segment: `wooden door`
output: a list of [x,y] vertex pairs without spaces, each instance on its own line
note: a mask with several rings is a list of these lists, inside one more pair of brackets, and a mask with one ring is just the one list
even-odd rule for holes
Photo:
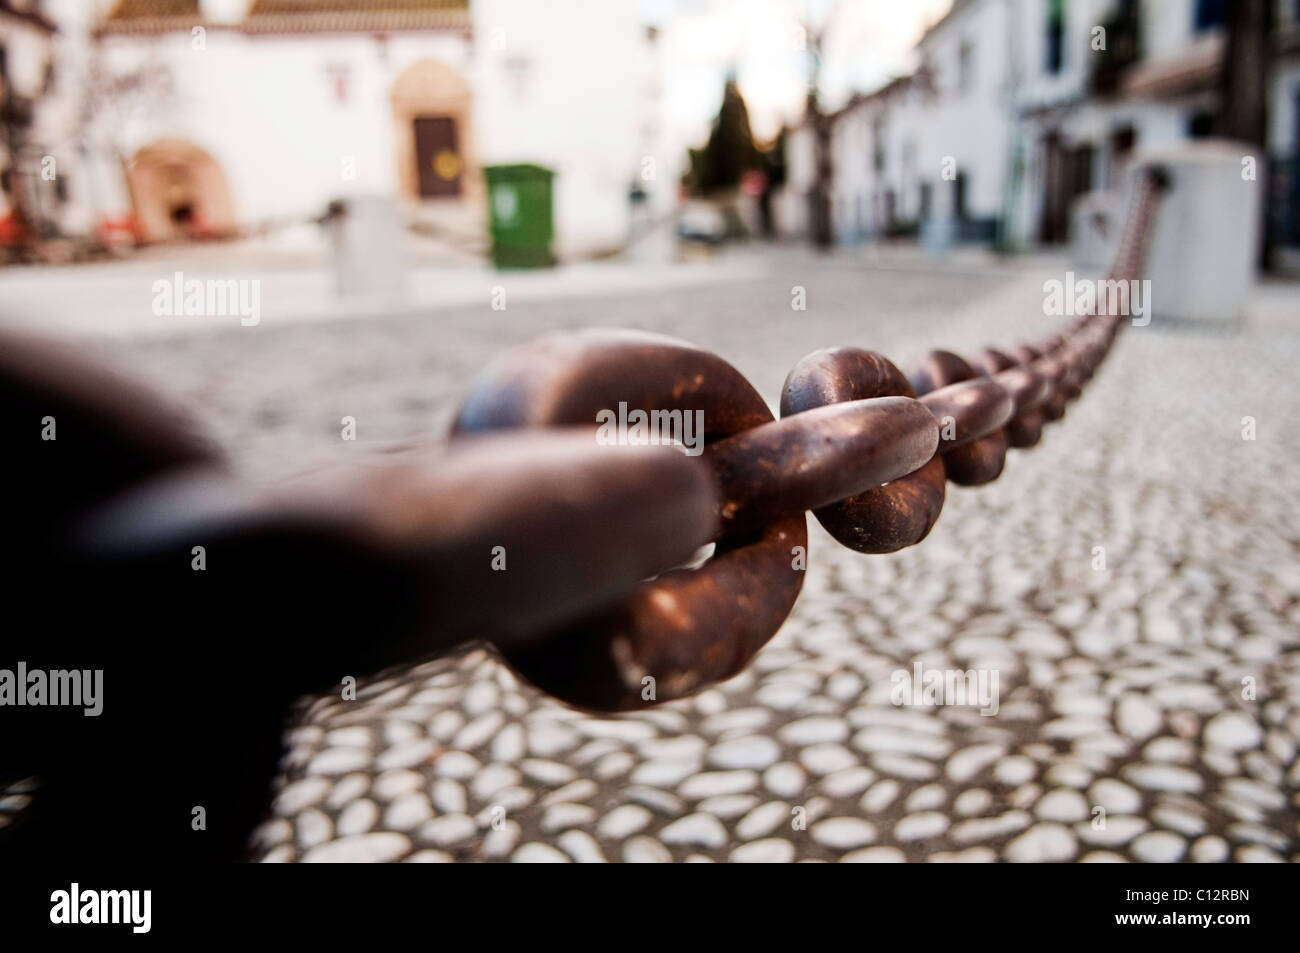
[[414,134],[420,198],[459,196],[462,190],[463,161],[460,154],[456,121],[450,117],[422,117],[414,119]]

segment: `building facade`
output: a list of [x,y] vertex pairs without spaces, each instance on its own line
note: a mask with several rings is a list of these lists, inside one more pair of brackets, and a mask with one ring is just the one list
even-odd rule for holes
[[[78,211],[97,222],[127,219],[143,241],[162,241],[263,230],[319,218],[334,200],[374,195],[395,197],[407,222],[454,242],[481,243],[485,229],[484,165],[530,162],[554,169],[557,247],[561,255],[582,256],[620,247],[628,237],[633,190],[655,192],[657,181],[643,177],[644,157],[654,155],[657,111],[655,37],[630,4],[593,4],[575,0],[361,0],[344,5],[321,0],[101,0],[88,18],[65,7],[82,44],[68,56],[78,77],[81,121],[67,124],[80,144],[76,175]],[[603,37],[598,45],[585,41],[590,31]]]
[[[1132,157],[1212,133],[1225,45],[1224,0],[956,0],[948,14],[926,32],[918,44],[916,70],[869,94],[856,96],[833,117],[832,155],[835,232],[842,243],[911,234],[942,245],[954,240],[994,240],[1017,245],[1067,241],[1073,206],[1086,192],[1122,190]],[[1271,85],[1269,148],[1275,188],[1293,205],[1274,205],[1281,233],[1295,238],[1300,116],[1300,2],[1277,0],[1277,45]],[[782,205],[790,233],[802,234],[805,222],[797,213],[811,188],[812,146],[806,125],[792,132],[791,173]]]

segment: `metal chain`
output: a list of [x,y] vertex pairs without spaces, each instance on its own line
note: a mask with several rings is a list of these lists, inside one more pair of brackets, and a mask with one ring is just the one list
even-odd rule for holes
[[[931,351],[909,377],[877,352],[845,347],[814,352],[793,367],[783,386],[778,419],[743,375],[720,357],[675,339],[634,332],[590,331],[553,336],[501,355],[476,379],[442,451],[396,455],[376,464],[314,474],[268,490],[243,483],[192,428],[152,398],[47,345],[12,339],[0,351],[0,402],[16,412],[59,419],[58,453],[50,450],[15,490],[33,504],[18,520],[18,539],[58,564],[152,573],[188,569],[193,545],[204,545],[209,562],[253,577],[274,560],[292,560],[298,570],[279,598],[327,601],[350,567],[364,565],[385,578],[384,600],[369,609],[388,620],[383,639],[342,632],[314,643],[311,677],[331,679],[425,657],[471,639],[489,639],[525,678],[568,703],[601,710],[629,709],[686,695],[739,672],[784,623],[802,587],[808,546],[805,512],[810,509],[834,539],[862,553],[889,553],[924,540],[941,513],[947,482],[974,486],[998,478],[1009,448],[1030,448],[1080,393],[1112,346],[1122,316],[1100,309],[1038,344],[983,350],[971,361],[947,351]],[[670,447],[602,447],[591,436],[599,414],[610,409],[703,415],[703,453],[694,458]],[[1139,178],[1109,279],[1127,280],[1139,274],[1164,173],[1150,169]],[[714,551],[701,565],[687,565],[707,543]]]

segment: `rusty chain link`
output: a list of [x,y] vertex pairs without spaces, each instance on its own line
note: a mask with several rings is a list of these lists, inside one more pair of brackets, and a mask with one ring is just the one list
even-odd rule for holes
[[[18,538],[68,564],[185,568],[194,542],[250,561],[291,552],[327,597],[346,566],[368,565],[392,583],[376,613],[398,621],[384,638],[320,640],[318,672],[355,673],[413,660],[474,638],[488,638],[522,676],[561,700],[592,709],[621,710],[681,697],[739,672],[784,623],[802,587],[808,541],[805,512],[811,510],[834,539],[863,553],[890,553],[924,540],[941,514],[947,482],[975,487],[1001,475],[1009,448],[1030,448],[1080,393],[1112,346],[1121,317],[1100,308],[1040,343],[982,351],[969,361],[949,351],[932,350],[908,376],[881,354],[850,347],[817,351],[798,362],[783,384],[778,418],[747,379],[722,358],[674,339],[631,331],[589,331],[552,336],[500,356],[475,380],[442,453],[409,453],[260,490],[238,480],[215,452],[159,402],[44,344],[12,340],[0,353],[0,399],[15,413],[59,418],[58,457],[51,451],[17,487],[33,505],[18,517]],[[591,438],[599,412],[623,405],[632,410],[704,414],[703,453],[695,458],[668,447],[603,447]],[[1164,174],[1150,169],[1139,178],[1110,279],[1138,276]],[[62,514],[53,526],[34,517],[42,511]],[[690,561],[709,543],[713,552],[697,566]],[[500,549],[506,571],[491,562]]]

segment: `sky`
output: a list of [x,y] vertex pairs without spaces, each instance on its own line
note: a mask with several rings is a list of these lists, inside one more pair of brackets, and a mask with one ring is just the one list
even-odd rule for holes
[[648,19],[661,25],[665,113],[674,139],[702,142],[719,105],[724,77],[734,69],[757,139],[773,137],[783,123],[795,121],[802,115],[811,63],[799,23],[829,23],[823,77],[823,101],[830,109],[842,104],[854,91],[869,91],[910,70],[912,49],[924,30],[949,10],[952,0],[646,0]]

